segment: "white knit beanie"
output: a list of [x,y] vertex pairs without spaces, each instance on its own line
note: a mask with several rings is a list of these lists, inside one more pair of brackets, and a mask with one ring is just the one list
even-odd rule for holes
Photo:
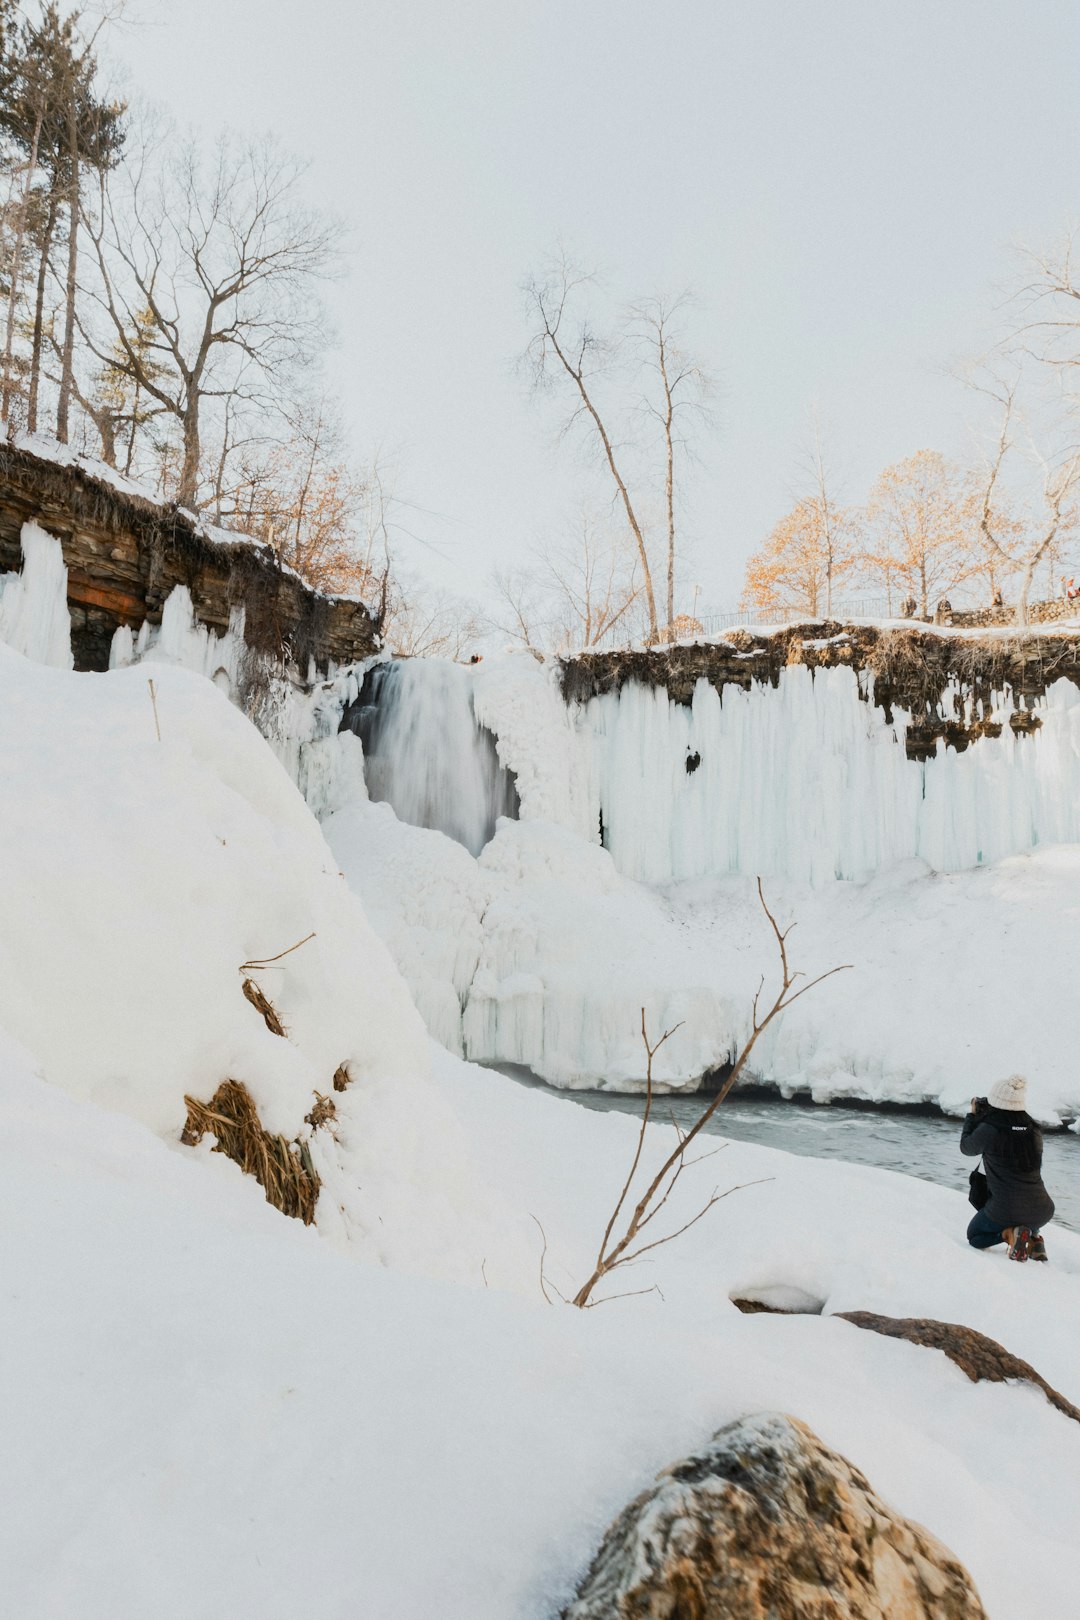
[[991,1106],[1003,1110],[1024,1111],[1026,1107],[1026,1099],[1027,1083],[1026,1078],[1020,1075],[1013,1075],[994,1084],[988,1095],[988,1101]]

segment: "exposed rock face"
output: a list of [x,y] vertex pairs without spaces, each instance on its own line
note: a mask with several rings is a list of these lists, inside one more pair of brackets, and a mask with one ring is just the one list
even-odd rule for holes
[[1055,1408],[1075,1421],[1080,1422],[1080,1409],[1055,1390],[1030,1365],[1006,1350],[995,1340],[967,1326],[930,1319],[899,1319],[868,1312],[857,1311],[835,1313],[841,1318],[857,1326],[919,1345],[941,1350],[973,1381],[1022,1381],[1036,1385]]
[[585,702],[632,682],[665,689],[674,703],[690,704],[697,682],[703,679],[719,691],[731,684],[748,690],[754,683],[778,685],[783,668],[794,663],[822,669],[846,664],[859,677],[860,688],[891,720],[894,708],[911,714],[905,748],[913,760],[932,757],[939,737],[958,751],[982,736],[999,736],[1002,726],[994,716],[1007,692],[1011,701],[1010,728],[1023,736],[1041,724],[1032,707],[1053,680],[1066,676],[1080,687],[1080,629],[1046,633],[1031,630],[983,638],[936,632],[915,621],[901,628],[823,621],[788,626],[766,635],[737,628],[724,640],[651,649],[629,649],[580,654],[562,661],[562,690],[567,702]]
[[563,1612],[563,1620],[981,1620],[986,1615],[968,1574],[944,1546],[921,1527],[898,1516],[879,1499],[859,1471],[824,1445],[801,1421],[779,1414],[766,1413],[743,1419],[720,1430],[705,1449],[661,1473],[654,1488],[629,1505],[608,1532],[574,1602]]
[[177,583],[189,588],[198,621],[220,634],[228,628],[232,607],[245,607],[245,640],[250,647],[291,663],[304,674],[311,657],[322,672],[329,658],[340,664],[368,657],[379,648],[374,623],[362,602],[321,595],[280,564],[270,546],[244,536],[210,535],[190,513],[111,482],[78,463],[61,465],[20,446],[0,442],[0,572],[16,571],[21,565],[21,524],[32,519],[60,540],[67,571],[75,669],[106,670],[112,636],[120,624],[137,630],[145,620],[159,624],[165,601]]

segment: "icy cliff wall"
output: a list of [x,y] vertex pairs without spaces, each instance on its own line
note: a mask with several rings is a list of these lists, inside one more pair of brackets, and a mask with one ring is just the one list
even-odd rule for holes
[[[470,795],[469,742],[475,725],[494,737],[500,764],[514,776],[521,821],[553,824],[607,850],[621,875],[652,884],[732,876],[771,876],[819,886],[838,879],[861,879],[915,857],[938,871],[963,871],[1050,844],[1080,842],[1080,690],[1075,669],[1077,633],[1033,639],[1024,652],[942,637],[932,688],[899,676],[885,632],[872,645],[890,652],[875,668],[836,655],[852,651],[842,638],[816,650],[818,662],[782,662],[750,675],[730,647],[697,648],[699,672],[685,677],[668,657],[579,696],[560,670],[521,653],[487,659],[472,668],[414,659],[384,717],[397,742],[396,777],[407,775],[410,749],[423,780],[437,773],[439,815],[412,813],[408,794],[379,791],[406,821],[447,833],[478,854],[494,828],[471,840],[456,830]],[[465,730],[421,724],[450,678],[462,699]],[[328,737],[320,746],[330,762],[337,745]],[[370,778],[381,759],[365,761]]]
[[[1080,841],[1080,692],[1070,679],[1055,680],[1025,711],[1025,730],[1013,729],[1014,694],[1007,688],[985,709],[984,732],[959,751],[940,738],[928,758],[910,758],[907,735],[913,716],[874,702],[873,679],[842,665],[818,669],[793,664],[780,670],[778,682],[716,688],[701,678],[689,703],[673,701],[666,690],[633,681],[576,707],[576,725],[590,760],[604,842],[622,874],[651,883],[699,877],[774,875],[817,885],[835,879],[863,878],[898,861],[919,856],[938,871],[961,871],[1050,843]],[[948,713],[964,699],[958,682],[942,694]]]

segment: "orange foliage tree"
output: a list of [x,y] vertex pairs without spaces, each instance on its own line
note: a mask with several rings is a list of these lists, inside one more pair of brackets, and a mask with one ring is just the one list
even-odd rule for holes
[[330,593],[349,593],[378,597],[387,560],[372,526],[373,487],[355,471],[342,453],[337,426],[325,408],[317,406],[297,412],[283,441],[241,465],[226,515],[230,526],[266,539],[285,563],[313,585]]
[[922,450],[882,471],[871,493],[868,509],[872,538],[864,561],[868,582],[884,590],[891,597],[902,592],[913,597],[922,616],[930,613],[939,599],[978,571],[984,559],[979,534],[979,502],[971,474],[935,451]]
[[744,606],[763,609],[792,608],[815,614],[832,611],[835,591],[850,579],[858,563],[861,528],[857,511],[835,507],[824,495],[802,498],[778,523],[761,549],[748,559],[742,601]]

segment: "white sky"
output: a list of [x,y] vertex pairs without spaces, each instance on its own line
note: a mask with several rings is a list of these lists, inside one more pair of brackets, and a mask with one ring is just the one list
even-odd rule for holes
[[1010,269],[1010,241],[1048,242],[1078,209],[1080,7],[1063,0],[677,0],[138,0],[137,22],[113,43],[135,89],[168,106],[182,124],[273,132],[312,161],[311,194],[354,222],[349,278],[329,293],[337,332],[332,363],[361,457],[380,441],[398,465],[398,487],[416,506],[409,525],[438,551],[403,541],[404,560],[464,593],[480,592],[492,565],[520,560],[531,542],[564,532],[582,472],[512,368],[526,335],[518,286],[558,238],[607,274],[616,297],[695,288],[697,350],[723,377],[719,424],[706,445],[686,517],[695,552],[683,578],[703,583],[702,611],[736,601],[745,558],[789,505],[809,409],[816,401],[848,500],[860,499],[880,467],[925,445],[962,453],[972,404],[944,368],[979,347]]

